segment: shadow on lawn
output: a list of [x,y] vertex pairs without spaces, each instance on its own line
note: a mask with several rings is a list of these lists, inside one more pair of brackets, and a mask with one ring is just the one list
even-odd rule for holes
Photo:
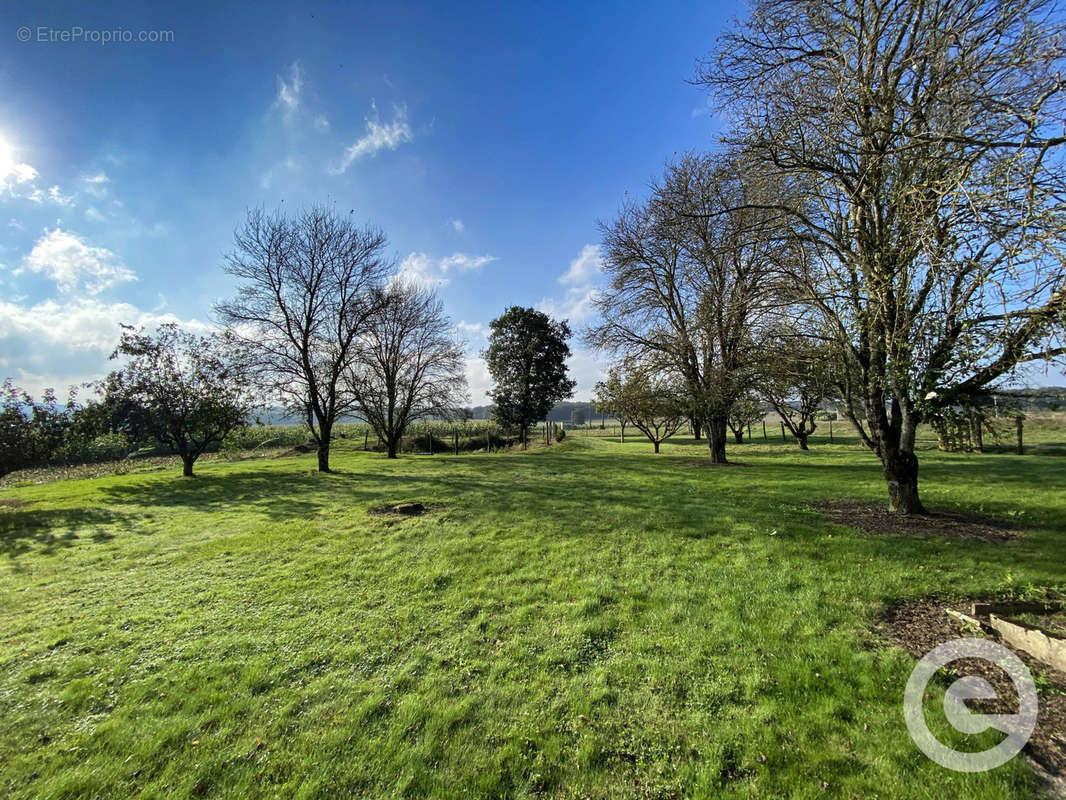
[[380,499],[388,487],[398,481],[394,476],[340,471],[325,473],[304,471],[272,471],[235,471],[223,473],[203,472],[192,478],[163,478],[102,488],[101,493],[109,502],[123,505],[177,507],[215,511],[230,508],[264,515],[274,519],[305,518],[337,505],[339,499],[354,504]]
[[15,558],[32,550],[40,554],[52,554],[60,548],[70,547],[86,533],[92,541],[98,543],[109,541],[115,536],[102,528],[124,520],[125,516],[106,509],[94,508],[78,509],[38,510],[15,510],[0,512],[0,553]]

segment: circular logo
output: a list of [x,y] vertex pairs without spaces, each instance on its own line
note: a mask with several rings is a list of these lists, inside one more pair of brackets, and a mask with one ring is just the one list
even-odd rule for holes
[[[1023,662],[1009,649],[989,640],[973,638],[960,638],[940,645],[925,655],[914,668],[907,683],[904,696],[904,710],[907,727],[913,740],[928,757],[945,768],[960,772],[982,772],[1001,766],[1020,752],[1029,739],[1037,721],[1038,708],[1036,687],[1031,675]],[[1019,700],[1018,714],[984,714],[971,711],[964,702],[970,699],[993,699],[998,696],[991,684],[982,677],[969,676],[958,679],[947,690],[943,703],[946,719],[958,731],[972,735],[994,728],[1007,735],[998,745],[980,752],[961,752],[945,745],[934,736],[927,726],[923,711],[923,699],[928,682],[939,669],[962,658],[977,658],[999,666],[1010,676]]]
[[26,26],[22,26],[17,29],[16,35],[19,42],[28,42],[32,36],[32,32],[30,28]]

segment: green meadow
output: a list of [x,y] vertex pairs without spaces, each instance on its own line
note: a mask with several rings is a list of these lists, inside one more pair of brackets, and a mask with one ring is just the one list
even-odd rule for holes
[[[900,702],[914,659],[887,641],[879,620],[894,603],[930,596],[1001,595],[1063,585],[1066,559],[1066,463],[1051,442],[1032,455],[922,453],[922,499],[933,509],[974,511],[1020,524],[1025,534],[1003,545],[935,536],[872,535],[831,523],[811,503],[832,499],[883,500],[885,492],[876,458],[847,441],[815,438],[810,453],[771,439],[729,448],[736,467],[707,468],[702,443],[673,439],[657,457],[642,438],[620,443],[574,431],[562,445],[522,452],[402,457],[394,462],[341,441],[330,474],[316,473],[314,454],[199,463],[196,478],[182,480],[174,469],[18,486],[0,491],[0,794],[13,798],[211,797],[656,798],[706,797],[1007,798],[1034,796],[1039,782],[1022,758],[984,775],[953,774],[928,760],[908,738]],[[927,698],[931,724],[950,741],[939,702],[945,681]],[[380,511],[401,501],[422,501],[427,513],[407,519]]]

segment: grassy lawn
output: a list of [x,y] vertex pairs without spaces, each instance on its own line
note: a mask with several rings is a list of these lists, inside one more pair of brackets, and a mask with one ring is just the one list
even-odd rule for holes
[[[1020,758],[988,774],[949,773],[924,757],[907,736],[900,699],[914,659],[880,641],[876,622],[889,603],[936,593],[980,594],[1063,583],[1066,551],[1066,458],[923,453],[923,500],[933,508],[960,508],[1023,521],[1027,534],[1005,545],[940,538],[872,536],[831,524],[806,501],[836,498],[883,499],[877,460],[852,446],[819,444],[808,454],[774,442],[731,447],[730,456],[747,465],[715,469],[689,465],[705,456],[701,444],[681,439],[654,457],[647,443],[571,437],[564,446],[523,454],[385,458],[353,450],[337,452],[335,475],[314,473],[314,456],[203,464],[194,480],[167,473],[134,474],[3,490],[0,511],[0,793],[13,798],[150,797],[857,797],[1000,798],[1033,796],[1038,783]],[[368,508],[420,499],[430,512],[411,520],[368,514]]]

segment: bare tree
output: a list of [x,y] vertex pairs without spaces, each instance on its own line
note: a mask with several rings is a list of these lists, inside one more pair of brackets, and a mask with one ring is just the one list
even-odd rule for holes
[[782,217],[778,212],[748,208],[746,204],[763,192],[740,160],[729,156],[687,155],[668,166],[664,179],[653,185],[650,199],[642,204],[626,204],[613,224],[601,225],[604,248],[604,269],[610,282],[595,302],[602,320],[585,334],[587,342],[628,359],[665,362],[682,377],[690,397],[690,415],[706,429],[710,461],[725,463],[727,421],[731,406],[750,383],[753,372],[756,333],[774,292],[772,277],[777,250],[773,225]]
[[1066,84],[1062,72],[1066,42],[1063,24],[1050,3],[1034,0],[758,0],[749,18],[721,40],[715,56],[702,66],[697,79],[715,92],[737,125],[732,140],[790,186],[789,200],[759,204],[789,213],[805,248],[792,277],[803,299],[817,307],[831,325],[847,364],[846,406],[865,443],[880,457],[892,512],[922,513],[914,442],[916,426],[933,407],[975,393],[1024,364],[1061,356],[1066,297],[1063,263],[1064,215],[1063,120],[1066,115]]
[[381,304],[381,284],[393,265],[384,253],[388,241],[379,229],[361,226],[332,208],[315,206],[288,217],[279,212],[269,215],[258,209],[251,210],[244,225],[235,232],[235,248],[225,259],[225,270],[241,282],[235,298],[216,307],[216,312],[255,352],[267,389],[304,421],[318,447],[318,469],[328,471],[332,430],[337,420],[352,410],[355,400],[342,380],[355,356],[358,339]]
[[463,345],[452,336],[450,322],[434,292],[411,284],[396,283],[385,290],[383,299],[360,338],[356,357],[345,378],[359,415],[369,423],[386,448],[388,458],[396,458],[400,443],[410,423],[422,419],[439,418],[450,419],[462,416],[461,405],[467,400]]

